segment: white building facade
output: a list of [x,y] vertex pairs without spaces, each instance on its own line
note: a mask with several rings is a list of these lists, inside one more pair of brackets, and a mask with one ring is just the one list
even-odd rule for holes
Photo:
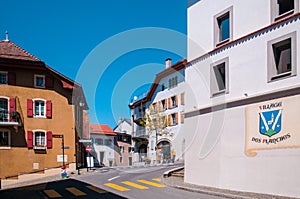
[[[186,59],[180,61],[173,65],[171,63],[171,59],[166,59],[166,69],[157,75],[147,95],[141,100],[134,102],[130,105],[132,112],[132,117],[135,122],[136,130],[133,135],[133,139],[135,142],[135,160],[139,161],[143,161],[146,159],[152,164],[168,162],[174,161],[179,159],[183,159],[184,143],[184,138],[182,130],[184,119],[184,101],[185,89],[184,85],[185,79],[185,73]],[[154,125],[150,127],[148,117],[150,118]],[[156,128],[153,128],[155,124],[158,124]]]
[[232,1],[201,0],[188,7],[188,65],[185,72],[186,79],[185,122],[184,128],[186,145],[185,162],[185,182],[195,184],[233,190],[296,197],[300,197],[300,172],[297,168],[300,164],[300,138],[299,134],[300,126],[297,121],[297,114],[300,109],[300,84],[299,65],[300,53],[299,49],[300,27],[299,0],[272,0]]

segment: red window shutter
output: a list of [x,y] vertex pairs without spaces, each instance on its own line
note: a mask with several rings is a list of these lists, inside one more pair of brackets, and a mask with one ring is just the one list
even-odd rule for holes
[[47,138],[47,147],[48,149],[52,149],[52,132],[51,131],[47,131],[47,136],[46,134]]
[[52,77],[46,76],[45,83],[46,88],[53,88],[54,86],[54,81]]
[[34,148],[33,147],[33,132],[31,131],[27,131],[27,147],[30,149]]
[[8,75],[8,84],[11,85],[16,85],[16,74],[11,72],[9,72]]
[[29,117],[33,117],[33,101],[31,99],[27,99],[27,116]]
[[14,102],[16,102],[15,98],[10,98],[9,102],[10,106],[9,104],[10,108],[10,112],[15,112],[16,110],[16,106],[15,108],[16,103]]
[[48,118],[52,118],[52,102],[49,100],[47,100],[46,103],[46,117]]

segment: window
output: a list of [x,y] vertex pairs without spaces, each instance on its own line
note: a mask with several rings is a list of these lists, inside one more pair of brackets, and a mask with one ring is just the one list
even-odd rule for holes
[[123,161],[123,159],[121,155],[120,157],[120,163],[124,162]]
[[34,148],[37,149],[42,149],[46,147],[46,133],[41,131],[35,131],[34,134]]
[[39,100],[35,100],[34,103],[34,111],[35,117],[45,117],[46,108],[45,103],[45,101]]
[[223,93],[227,93],[228,91],[228,58],[226,58],[224,59],[219,61],[211,65],[211,77],[210,75],[211,81],[210,79],[211,95],[212,97]]
[[43,75],[35,75],[34,78],[34,83],[35,87],[41,88],[45,88],[45,76]]
[[155,103],[153,103],[153,111],[154,113],[157,112],[157,104]]
[[178,113],[172,113],[174,114],[170,114],[168,117],[168,122],[170,126],[177,125],[178,123]]
[[166,85],[162,84],[161,89],[163,92],[165,90],[165,86]]
[[222,44],[225,42],[230,41],[228,40],[232,39],[232,13],[233,7],[231,7],[216,15],[214,17],[214,40],[215,46]]
[[166,108],[166,100],[165,99],[161,101],[162,109],[162,110],[166,110],[167,106]]
[[178,77],[176,76],[174,77],[169,79],[169,89],[176,87],[178,84]]
[[7,72],[0,72],[0,84],[7,84],[8,83]]
[[0,98],[0,122],[8,122],[9,115],[8,110],[8,99],[2,98]]
[[295,41],[295,37],[296,39],[295,33],[290,34],[268,42],[268,81],[276,80],[294,75],[296,75],[296,66],[295,68],[296,61],[295,50],[296,52],[295,46],[296,42]]
[[95,143],[99,145],[103,145],[103,139],[99,138],[96,138],[95,141]]
[[10,132],[9,130],[1,129],[0,130],[0,148],[3,147],[10,147]]
[[104,145],[107,146],[112,147],[113,146],[112,143],[113,143],[111,139],[104,139]]
[[272,21],[275,21],[283,18],[292,14],[296,12],[298,12],[298,8],[299,0],[271,0],[271,13]]
[[170,99],[170,108],[178,107],[177,106],[177,96],[172,96]]

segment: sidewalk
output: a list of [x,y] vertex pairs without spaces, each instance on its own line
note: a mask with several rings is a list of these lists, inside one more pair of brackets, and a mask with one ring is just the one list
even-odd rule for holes
[[184,182],[184,168],[182,167],[178,167],[178,168],[165,172],[163,179],[162,177],[162,182],[168,186],[189,191],[218,196],[225,198],[242,199],[293,199],[289,197],[278,196],[263,194],[247,192],[231,191],[232,190],[220,189],[211,187],[201,186],[196,185],[187,183]]

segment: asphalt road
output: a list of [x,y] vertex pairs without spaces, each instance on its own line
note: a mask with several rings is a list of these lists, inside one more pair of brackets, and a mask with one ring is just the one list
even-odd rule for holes
[[160,182],[163,174],[166,171],[178,166],[168,165],[170,166],[159,166],[139,168],[128,168],[109,170],[99,170],[91,175],[87,175],[78,177],[77,179],[83,182],[87,183],[123,197],[133,199],[141,199],[139,198],[148,199],[173,199],[177,198],[184,199],[221,199],[219,197],[192,192],[187,191],[165,186]]
[[4,190],[0,190],[0,199],[36,199],[59,198],[100,198],[119,199],[123,198],[138,199],[142,198],[145,199],[174,199],[178,198],[183,199],[219,199],[219,197],[186,191],[165,186],[161,182],[161,178],[164,172],[178,166],[172,165],[167,166],[158,166],[134,168],[119,168],[109,169],[103,168],[78,176],[74,176],[68,179],[22,187]]

